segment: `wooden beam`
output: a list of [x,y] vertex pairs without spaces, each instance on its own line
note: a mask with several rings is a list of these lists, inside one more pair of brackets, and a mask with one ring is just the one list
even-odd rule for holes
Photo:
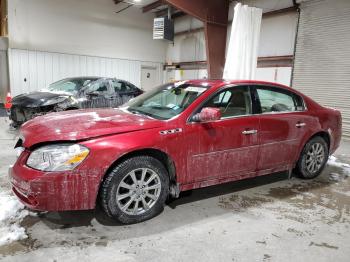
[[[258,57],[258,68],[277,67],[292,67],[293,57],[293,55],[288,55],[284,56],[276,56]],[[197,61],[179,62],[164,65],[164,71],[168,68],[185,69],[202,69],[207,67],[207,63],[206,59],[201,61]]]
[[262,16],[264,18],[273,16],[283,14],[294,12],[297,12],[298,8],[296,6],[292,6],[290,7],[289,7],[281,9],[271,11],[263,13]]
[[292,67],[294,58],[293,55],[287,55],[285,56],[277,56],[259,57],[258,60],[258,68],[275,67]]
[[284,60],[293,60],[293,55],[285,55],[283,56],[272,56],[260,57],[259,56],[258,61],[269,61]]
[[142,8],[142,12],[145,13],[153,10],[165,4],[167,4],[162,0],[158,0],[156,1],[151,3],[143,7]]
[[229,0],[198,0],[194,1],[184,0],[164,0],[174,7],[200,20],[204,23],[205,33],[206,47],[208,75],[211,78],[222,78],[225,60],[226,39],[229,4]]
[[[277,15],[284,14],[292,12],[296,12],[297,11],[297,7],[292,6],[292,7],[285,8],[271,11],[269,12],[263,13],[263,18],[270,17]],[[175,36],[185,35],[187,34],[199,32],[204,30],[204,28],[202,27],[199,28],[191,30],[182,31],[175,33]],[[229,20],[228,23],[231,23],[232,21],[233,20]]]
[[[156,12],[156,17],[163,17],[168,15],[168,8],[165,8]],[[172,13],[171,18],[174,19],[187,15],[187,14],[181,11],[176,11],[178,12]]]

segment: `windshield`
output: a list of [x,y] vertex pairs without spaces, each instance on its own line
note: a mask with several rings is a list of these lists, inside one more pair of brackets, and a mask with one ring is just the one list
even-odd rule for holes
[[127,106],[127,110],[133,113],[137,113],[147,115],[156,119],[165,120],[169,119],[178,115],[186,109],[192,102],[209,88],[209,86],[199,85],[192,85],[184,83],[173,83],[169,84],[166,84],[154,89],[154,90],[147,92],[124,105]]
[[64,79],[51,84],[50,85],[48,89],[51,91],[62,91],[70,93],[75,94],[84,86],[85,86],[90,83],[97,80],[96,78],[75,78],[71,79]]

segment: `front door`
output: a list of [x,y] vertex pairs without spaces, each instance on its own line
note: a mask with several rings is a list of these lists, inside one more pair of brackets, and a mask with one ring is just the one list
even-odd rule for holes
[[258,153],[258,116],[252,116],[252,105],[249,87],[236,87],[227,88],[218,92],[203,105],[198,111],[205,107],[211,107],[220,108],[222,115],[221,120],[205,123],[191,122],[187,124],[186,130],[186,134],[190,140],[192,147],[189,151],[188,156],[188,165],[186,182],[190,183],[229,177],[234,176],[238,177],[255,172]]

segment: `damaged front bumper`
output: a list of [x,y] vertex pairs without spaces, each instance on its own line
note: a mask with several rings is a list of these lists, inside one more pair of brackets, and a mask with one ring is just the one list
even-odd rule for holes
[[23,124],[25,122],[34,118],[38,116],[44,115],[51,112],[55,112],[55,106],[53,105],[42,107],[36,107],[32,108],[28,107],[22,107],[15,105],[13,105],[10,110],[10,113],[9,118],[15,123],[19,125]]
[[97,193],[100,177],[81,170],[77,171],[61,172],[45,172],[33,169],[25,165],[27,159],[29,156],[29,151],[24,151],[20,156],[14,166],[9,168],[9,175],[13,191],[23,204],[32,210],[45,211],[87,210],[95,207]]

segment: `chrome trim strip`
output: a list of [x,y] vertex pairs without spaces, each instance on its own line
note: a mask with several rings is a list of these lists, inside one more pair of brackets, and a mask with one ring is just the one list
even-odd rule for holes
[[263,144],[259,144],[248,146],[236,148],[231,149],[227,149],[215,151],[210,152],[206,153],[202,153],[194,155],[192,155],[192,157],[196,157],[204,155],[208,155],[218,153],[223,153],[229,151],[242,151],[246,149],[248,149],[254,147],[261,147],[273,145],[279,143],[288,143],[296,141],[298,141],[298,139],[289,139],[291,140],[280,141],[268,143]]
[[194,157],[198,157],[206,155],[210,155],[219,153],[223,153],[231,151],[241,151],[251,148],[255,147],[257,148],[259,147],[258,143],[257,145],[248,146],[235,148],[231,149],[227,149],[216,151],[205,153],[198,154],[194,155],[191,156]]

